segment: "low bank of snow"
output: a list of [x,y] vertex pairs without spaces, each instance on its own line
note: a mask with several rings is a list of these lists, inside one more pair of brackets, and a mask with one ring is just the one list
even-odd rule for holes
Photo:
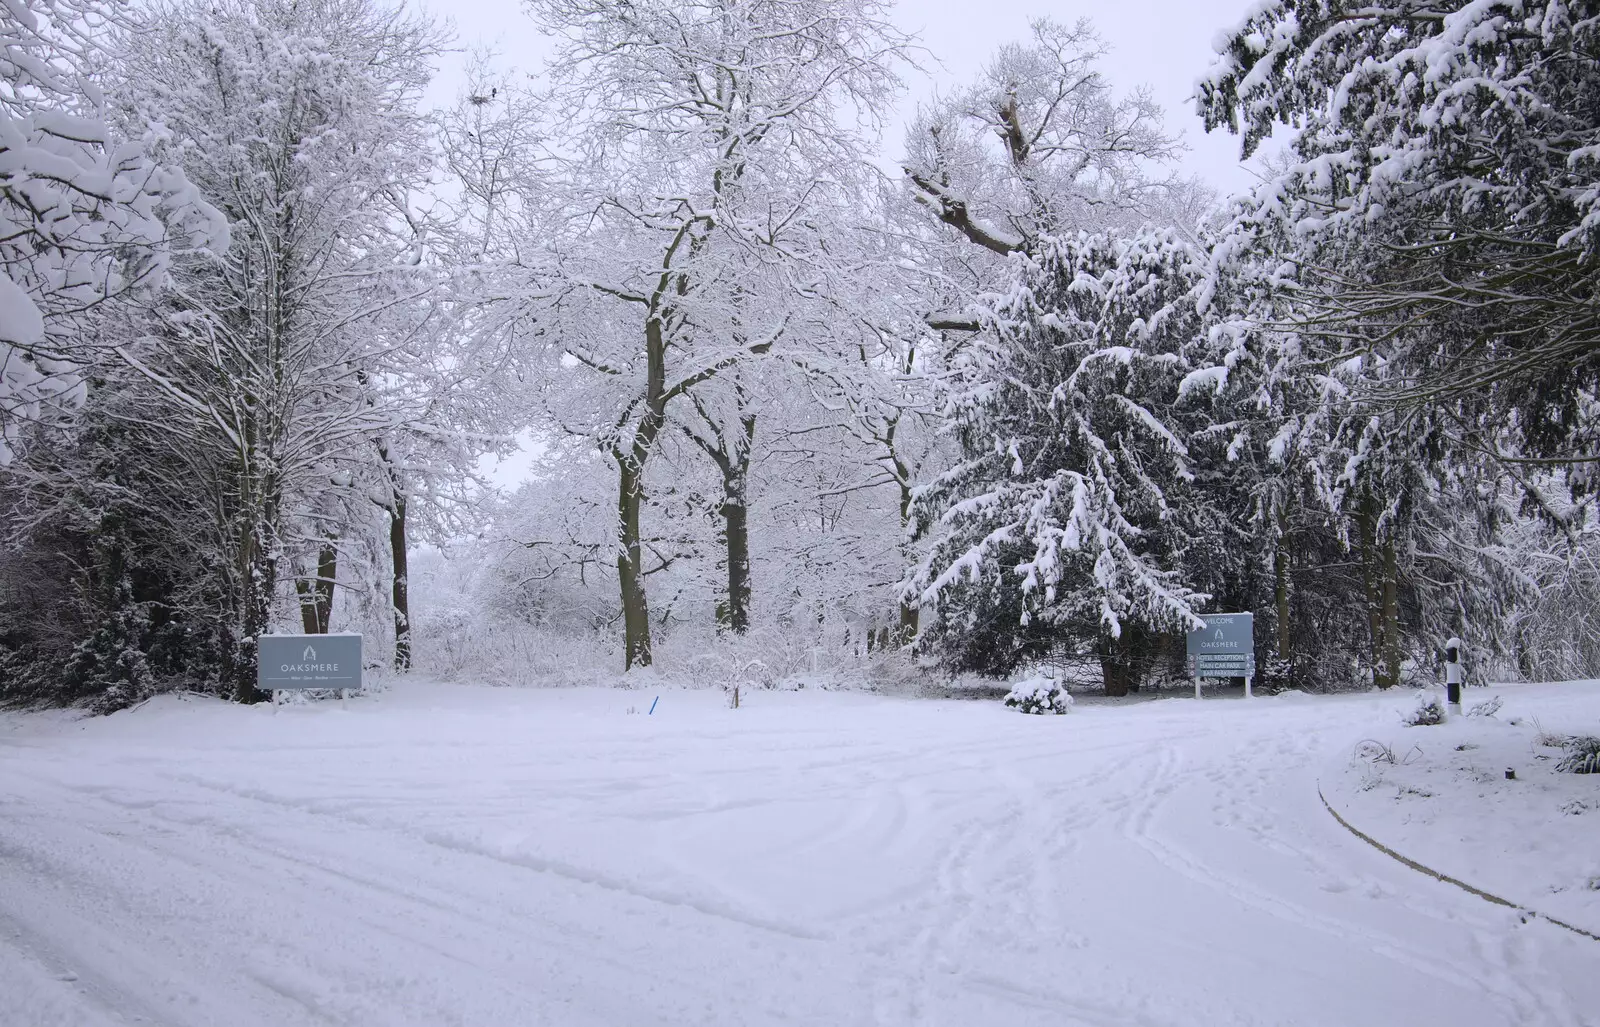
[[[737,711],[717,692],[665,691],[651,716],[652,692],[534,691],[408,684],[369,698],[282,710],[169,697],[106,719],[0,715],[0,1024],[72,1024],[629,1025],[1178,1025],[1593,1024],[1600,1005],[1599,944],[1499,908],[1396,864],[1340,829],[1317,800],[1317,781],[1361,739],[1393,726],[1396,695],[1154,701],[1125,707],[1083,705],[1068,717],[1025,717],[994,702],[920,701],[844,693],[746,693]],[[1546,723],[1600,718],[1600,689],[1589,685],[1516,689],[1517,709]]]
[[1600,735],[1600,711],[1595,700],[1600,683],[1586,682],[1555,689],[1518,686],[1468,690],[1463,706],[1469,710],[1497,695],[1504,701],[1494,716],[1452,716],[1441,726],[1401,727],[1398,712],[1415,704],[1397,696],[1394,722],[1376,727],[1365,746],[1355,745],[1324,780],[1324,795],[1353,825],[1409,858],[1510,901],[1600,934],[1600,776],[1557,772],[1562,748],[1547,743],[1560,735]]

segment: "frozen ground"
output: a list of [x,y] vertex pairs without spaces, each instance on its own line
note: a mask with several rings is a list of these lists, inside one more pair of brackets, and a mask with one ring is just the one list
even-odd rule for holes
[[[272,711],[170,698],[106,719],[0,716],[0,1024],[361,1025],[939,1024],[944,1025],[1600,1025],[1600,944],[1486,903],[1393,862],[1339,828],[1317,800],[1317,780],[1346,774],[1353,743],[1391,728],[1401,696],[1164,701],[1030,719],[991,703],[897,700],[839,693],[754,694],[735,712],[714,692],[666,692],[652,717],[647,693],[409,686],[350,704]],[[1522,715],[1600,722],[1600,684],[1501,688]]]

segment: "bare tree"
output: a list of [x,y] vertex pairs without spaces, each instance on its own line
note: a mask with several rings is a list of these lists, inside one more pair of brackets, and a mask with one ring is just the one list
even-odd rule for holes
[[1109,50],[1086,20],[1069,27],[1043,18],[1033,23],[1031,42],[1002,47],[974,85],[923,110],[910,130],[905,170],[916,200],[972,243],[1001,256],[1025,248],[1041,232],[1096,230],[1143,221],[1173,183],[1165,167],[1181,149],[1162,127],[1162,111],[1146,90],[1118,97],[1099,68]]
[[[587,411],[570,411],[567,426],[587,433],[616,469],[616,564],[623,612],[626,666],[651,663],[651,624],[644,579],[654,571],[643,528],[651,456],[694,392],[792,339],[808,294],[813,212],[837,199],[864,173],[866,149],[844,115],[879,109],[896,82],[890,67],[906,46],[877,0],[660,0],[623,4],[594,0],[533,0],[529,8],[542,27],[564,43],[550,71],[551,146],[541,184],[551,233],[540,254],[501,251],[502,259],[528,269],[523,301],[506,323],[533,336],[595,380]],[[454,162],[482,177],[482,160],[463,151]],[[522,195],[524,207],[542,199]]]
[[[173,291],[115,351],[143,376],[150,393],[142,418],[165,429],[174,488],[202,497],[215,531],[196,557],[228,583],[224,678],[241,702],[255,699],[255,640],[270,624],[292,517],[301,501],[325,492],[329,478],[389,427],[392,419],[372,404],[364,383],[380,374],[394,345],[373,327],[382,315],[428,292],[415,270],[416,240],[408,220],[406,192],[428,169],[426,126],[415,107],[438,43],[431,25],[362,0],[229,0],[165,6],[127,45],[117,76],[140,87],[127,93],[128,116],[168,126],[170,155],[207,191],[232,226],[232,245],[212,258],[188,260],[175,270]],[[332,538],[324,527],[316,545],[328,582],[318,573],[312,606],[320,627],[332,597]]]

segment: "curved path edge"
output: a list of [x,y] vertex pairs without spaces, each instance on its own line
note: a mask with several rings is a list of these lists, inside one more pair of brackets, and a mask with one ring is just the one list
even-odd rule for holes
[[1353,835],[1386,855],[1412,869],[1435,879],[1452,885],[1489,902],[1511,908],[1531,917],[1538,918],[1595,941],[1600,941],[1600,935],[1506,899],[1438,871],[1405,856],[1356,828],[1330,804],[1323,793],[1319,783],[1317,787],[1317,794],[1324,807],[1338,823]]

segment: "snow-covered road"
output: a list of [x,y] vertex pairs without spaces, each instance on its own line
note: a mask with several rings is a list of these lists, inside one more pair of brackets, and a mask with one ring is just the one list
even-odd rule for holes
[[[759,693],[734,712],[714,692],[666,692],[652,717],[647,693],[408,686],[349,704],[282,711],[168,697],[110,719],[0,716],[0,1024],[361,1025],[935,1024],[948,1025],[1600,1025],[1600,944],[1499,908],[1401,867],[1344,832],[1319,805],[1315,784],[1375,723],[1392,724],[1398,696],[1157,702],[1029,719],[992,704],[899,700],[840,693]],[[1515,688],[1529,712],[1559,687],[1594,689],[1595,685]]]

